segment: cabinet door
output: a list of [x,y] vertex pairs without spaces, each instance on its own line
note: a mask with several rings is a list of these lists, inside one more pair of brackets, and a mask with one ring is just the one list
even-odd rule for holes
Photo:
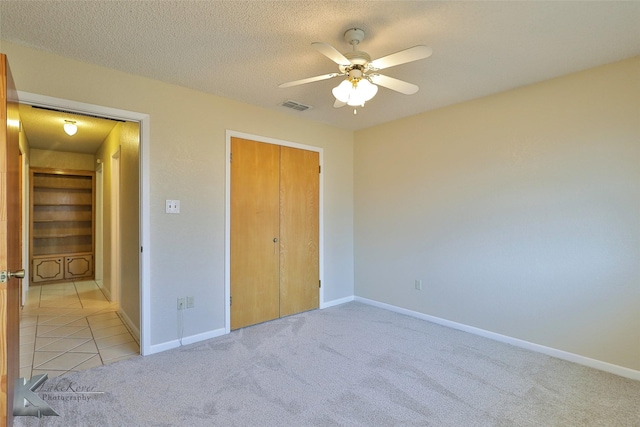
[[59,280],[64,279],[64,259],[61,257],[55,257],[51,258],[34,258],[32,264],[32,281],[35,283],[39,282]]
[[90,255],[77,255],[73,256],[69,256],[65,257],[65,264],[64,279],[70,279],[86,277],[91,277],[93,274],[93,257]]

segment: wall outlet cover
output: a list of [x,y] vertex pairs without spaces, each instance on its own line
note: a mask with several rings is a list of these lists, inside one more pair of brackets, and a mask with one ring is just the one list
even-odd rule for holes
[[166,200],[166,208],[165,212],[168,213],[180,213],[180,200]]

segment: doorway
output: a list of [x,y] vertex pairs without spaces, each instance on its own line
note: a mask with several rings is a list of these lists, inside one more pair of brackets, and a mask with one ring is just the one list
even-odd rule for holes
[[[136,122],[137,136],[139,143],[135,157],[139,185],[135,185],[137,202],[139,209],[134,227],[129,227],[129,231],[135,228],[135,235],[140,237],[132,251],[134,256],[128,258],[137,260],[135,270],[136,293],[135,309],[130,311],[131,315],[125,317],[128,329],[135,333],[140,343],[139,354],[149,354],[148,293],[149,287],[148,278],[149,252],[141,254],[141,248],[149,243],[149,205],[148,191],[149,187],[148,178],[148,163],[149,129],[148,115],[54,98],[34,94],[18,92],[21,102],[27,104],[120,120],[126,122]],[[81,283],[74,283],[75,291],[79,297],[89,301],[89,305],[94,304],[90,297],[95,284]],[[98,261],[96,268],[96,281],[103,281],[102,266]],[[89,321],[89,326],[92,326],[92,321],[110,323],[107,315],[104,319],[95,318]],[[98,164],[97,176],[102,178],[104,171],[102,164]],[[102,240],[101,228],[97,226],[96,235],[96,240]],[[68,289],[58,289],[59,294],[72,291]],[[98,190],[103,194],[104,186],[99,184]],[[102,222],[102,215],[96,215],[96,220]],[[118,157],[118,169],[122,166]],[[104,199],[98,195],[98,203]],[[106,203],[100,203],[107,209]],[[104,182],[101,178],[99,183]],[[109,212],[105,215],[111,216]]]
[[[323,157],[322,148],[232,131],[227,131],[226,240],[225,282],[226,286],[226,331],[273,318],[322,307],[323,301],[323,290],[321,285],[323,272],[323,181],[321,172]],[[233,242],[235,238],[234,234],[240,227],[232,225],[233,217],[233,182],[232,162],[243,161],[235,157],[231,159],[233,140],[249,140],[257,147],[267,152],[266,156],[275,162],[266,168],[271,169],[277,163],[277,168],[272,175],[279,181],[265,190],[277,195],[278,199],[274,202],[265,200],[265,203],[280,207],[282,201],[285,211],[289,204],[286,199],[280,198],[280,171],[281,151],[285,152],[282,162],[294,165],[305,164],[304,153],[308,153],[312,170],[317,188],[316,196],[311,197],[312,202],[303,201],[317,217],[316,224],[309,233],[294,228],[285,227],[281,235],[280,225],[283,219],[280,212],[273,215],[271,229],[261,239],[260,257],[264,258],[268,279],[262,280],[265,285],[253,290],[259,293],[268,289],[263,301],[271,301],[264,316],[253,319],[232,322],[232,305],[241,304],[232,293],[232,277],[237,278],[242,269],[234,266],[234,259],[242,261],[241,251]],[[293,300],[292,289],[286,283],[298,282],[298,279],[292,279],[293,270],[288,266],[307,264],[311,267],[301,273],[302,280],[310,291],[301,299],[306,299],[309,304],[287,304]],[[316,239],[301,243],[313,249],[309,252],[305,249],[295,249],[293,239],[287,242],[280,242],[281,238],[287,239],[291,235],[310,236],[314,234]],[[295,260],[290,256],[294,253],[312,253],[311,262]],[[266,306],[253,296],[245,295],[251,306]],[[246,158],[262,158],[262,156],[253,153]],[[249,312],[254,309],[244,306],[240,311]],[[252,282],[250,277],[245,277],[244,283]],[[302,157],[289,156],[293,153],[302,154]],[[287,182],[303,182],[296,178]],[[234,280],[234,292],[239,292]],[[256,230],[261,229],[262,225],[254,225]],[[280,278],[286,282],[280,286]],[[249,165],[247,170],[251,171],[253,166]],[[297,216],[304,220],[306,215]],[[295,193],[293,184],[291,194]],[[257,273],[254,278],[263,273]]]

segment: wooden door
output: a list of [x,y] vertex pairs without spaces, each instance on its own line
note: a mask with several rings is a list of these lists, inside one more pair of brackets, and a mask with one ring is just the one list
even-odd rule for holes
[[280,184],[280,317],[318,308],[319,303],[319,153],[290,147],[281,147]]
[[278,246],[279,232],[278,200],[279,190],[279,146],[240,139],[232,138],[231,145],[232,160],[231,165],[230,274],[231,306],[231,329],[236,329],[246,326],[274,319],[279,317],[279,250]]
[[[20,248],[20,210],[18,166],[19,162],[18,131],[19,121],[17,95],[5,55],[0,53],[0,224],[0,271],[19,271],[22,267]],[[19,281],[15,277],[0,283],[0,374],[1,378],[0,399],[0,425],[13,425],[13,417],[12,413],[14,386],[19,370]]]
[[319,300],[319,154],[315,152],[236,138],[232,138],[231,143],[231,278],[231,330],[316,308]]

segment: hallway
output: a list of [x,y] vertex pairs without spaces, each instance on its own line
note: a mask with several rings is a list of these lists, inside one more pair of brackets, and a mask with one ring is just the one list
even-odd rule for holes
[[108,364],[139,354],[139,345],[117,313],[119,304],[108,302],[95,281],[80,281],[30,287],[25,305],[20,314],[20,377],[28,379],[35,375],[47,373],[50,378],[77,371]]

